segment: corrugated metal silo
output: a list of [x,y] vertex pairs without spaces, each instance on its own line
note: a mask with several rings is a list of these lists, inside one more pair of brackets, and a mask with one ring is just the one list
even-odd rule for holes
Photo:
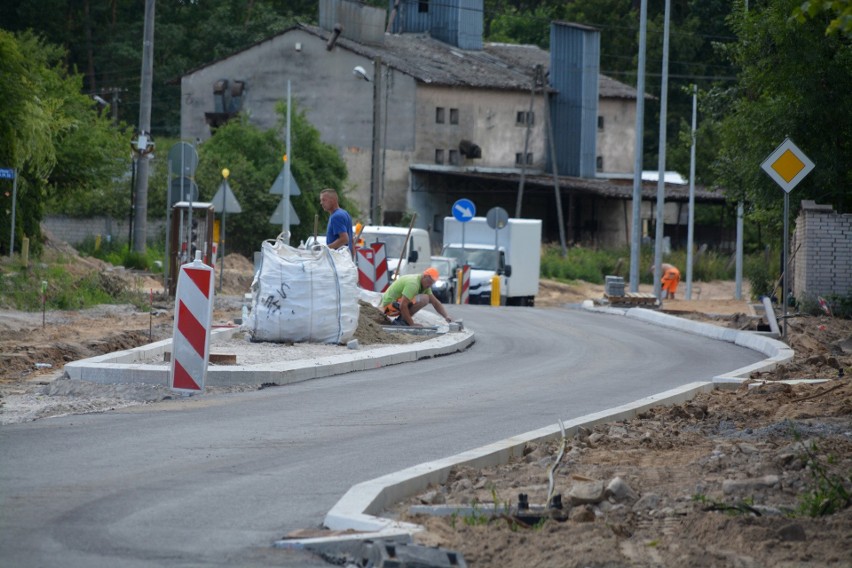
[[483,0],[443,0],[439,2],[433,2],[430,8],[432,19],[431,34],[434,38],[462,49],[477,50],[482,50],[483,18]]
[[[420,33],[429,31],[431,20],[430,14],[433,2],[418,0],[399,0],[396,13],[393,16],[393,23],[391,29],[391,33]],[[388,12],[391,14],[398,0],[389,0],[389,5]]]
[[600,32],[593,28],[577,24],[554,21],[551,25],[551,54],[550,83],[558,92],[552,100],[551,114],[557,158],[558,174],[594,178],[596,170],[596,147],[600,45]]
[[343,29],[341,35],[345,37],[361,43],[376,45],[383,43],[385,27],[386,11],[382,9],[369,6],[350,0],[319,0],[319,26],[331,32],[336,24],[341,24]]

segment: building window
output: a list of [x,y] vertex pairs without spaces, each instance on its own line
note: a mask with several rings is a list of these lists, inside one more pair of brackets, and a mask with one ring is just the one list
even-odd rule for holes
[[441,124],[445,123],[445,109],[442,107],[436,107],[436,123]]
[[[520,153],[516,153],[515,162],[516,165],[524,165],[523,158],[524,154],[519,152]],[[526,165],[533,165],[533,153],[526,153]]]
[[522,126],[534,125],[534,112],[522,111],[518,111],[516,115],[516,125]]
[[599,173],[603,171],[603,157],[601,156],[597,156],[596,159],[596,169]]
[[458,150],[454,149],[450,149],[449,152],[449,161],[448,159],[449,164],[454,165],[459,165],[460,163]]
[[458,109],[451,108],[450,111],[450,124],[458,125],[459,121],[459,113]]
[[603,131],[604,129],[604,117],[599,115],[597,118],[597,127],[599,131]]
[[444,162],[444,150],[442,149],[436,149],[435,152],[435,163],[438,164],[443,164]]
[[418,12],[421,13],[428,13],[429,11],[429,1],[427,0],[420,0],[418,3]]

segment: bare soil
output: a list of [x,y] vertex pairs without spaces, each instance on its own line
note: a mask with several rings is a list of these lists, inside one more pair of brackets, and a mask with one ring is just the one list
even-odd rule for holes
[[[458,468],[446,483],[400,505],[395,514],[428,528],[417,537],[423,543],[458,550],[472,567],[671,566],[852,566],[852,510],[848,499],[852,489],[852,321],[827,317],[799,316],[789,319],[788,342],[796,352],[795,361],[754,378],[769,381],[767,385],[730,391],[715,391],[678,406],[655,408],[633,420],[601,426],[568,440],[554,477],[554,494],[560,494],[564,508],[547,512],[548,519],[538,524],[514,513],[520,493],[534,506],[548,504],[548,469],[555,463],[560,444],[530,444],[523,458],[502,467],[479,470]],[[64,363],[171,337],[173,305],[161,294],[162,285],[157,279],[78,257],[73,249],[56,241],[46,252],[82,273],[96,271],[115,284],[154,296],[151,310],[124,305],[69,312],[26,313],[0,309],[0,424],[70,413],[95,412],[167,398],[161,390],[98,385],[81,388],[59,379]],[[726,326],[752,330],[759,317],[749,302],[733,300],[733,282],[697,283],[690,302],[679,298],[663,302],[662,311]],[[253,275],[250,260],[231,254],[225,260],[223,286],[214,311],[214,324],[227,325],[237,318]],[[542,281],[535,309],[546,309],[602,297],[603,286]],[[363,344],[401,341],[383,330],[384,315],[364,303],[356,337]],[[407,511],[410,504],[469,506],[452,517],[414,516]],[[26,397],[37,409],[8,421],[10,400]],[[777,380],[823,378],[823,384],[787,385]],[[485,514],[483,506],[496,502],[500,515]],[[805,515],[806,506],[824,515]]]
[[[528,444],[523,457],[503,466],[484,469],[456,468],[445,483],[394,507],[391,516],[426,527],[416,538],[417,543],[459,551],[469,567],[664,567],[852,566],[852,383],[852,321],[824,316],[799,316],[789,319],[787,343],[796,351],[794,360],[770,372],[752,374],[753,382],[732,390],[716,390],[679,405],[654,408],[632,420],[598,426],[561,442]],[[703,300],[666,300],[662,311],[727,327],[752,330],[758,318],[749,304],[733,300],[733,282],[703,283]],[[572,285],[544,281],[537,302],[540,307],[603,297],[603,287],[581,283]],[[790,384],[779,382],[790,379],[824,379],[822,383]],[[433,507],[435,514],[413,514],[412,505]],[[522,494],[534,514],[518,509]],[[555,508],[553,496],[561,500],[562,508]]]

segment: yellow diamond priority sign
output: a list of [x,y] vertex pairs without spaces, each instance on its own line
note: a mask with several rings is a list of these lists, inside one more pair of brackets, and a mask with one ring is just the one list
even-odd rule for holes
[[788,193],[816,166],[788,137],[775,151],[766,158],[761,167],[784,191]]

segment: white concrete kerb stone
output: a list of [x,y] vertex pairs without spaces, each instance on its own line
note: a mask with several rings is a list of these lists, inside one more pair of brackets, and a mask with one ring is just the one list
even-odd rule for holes
[[[427,489],[430,484],[443,484],[452,468],[461,465],[474,468],[483,468],[507,463],[513,456],[521,456],[526,443],[547,441],[562,436],[558,424],[510,438],[479,448],[443,459],[425,463],[353,486],[326,515],[324,523],[327,528],[338,531],[347,530],[366,531],[352,538],[375,539],[398,535],[400,530],[413,533],[424,529],[420,526],[397,522],[377,516],[390,506]],[[654,406],[679,404],[702,392],[707,392],[725,384],[740,384],[747,380],[751,372],[769,370],[793,358],[794,352],[784,343],[759,334],[722,328],[709,324],[687,320],[655,311],[639,308],[625,309],[595,306],[588,300],[582,303],[582,309],[599,313],[628,317],[654,324],[736,344],[769,355],[764,361],[715,377],[712,382],[696,382],[605,411],[564,422],[566,436],[571,437],[580,426],[589,428],[599,424],[630,419]],[[336,536],[317,539],[289,539],[276,542],[277,547],[307,547],[335,541]]]

